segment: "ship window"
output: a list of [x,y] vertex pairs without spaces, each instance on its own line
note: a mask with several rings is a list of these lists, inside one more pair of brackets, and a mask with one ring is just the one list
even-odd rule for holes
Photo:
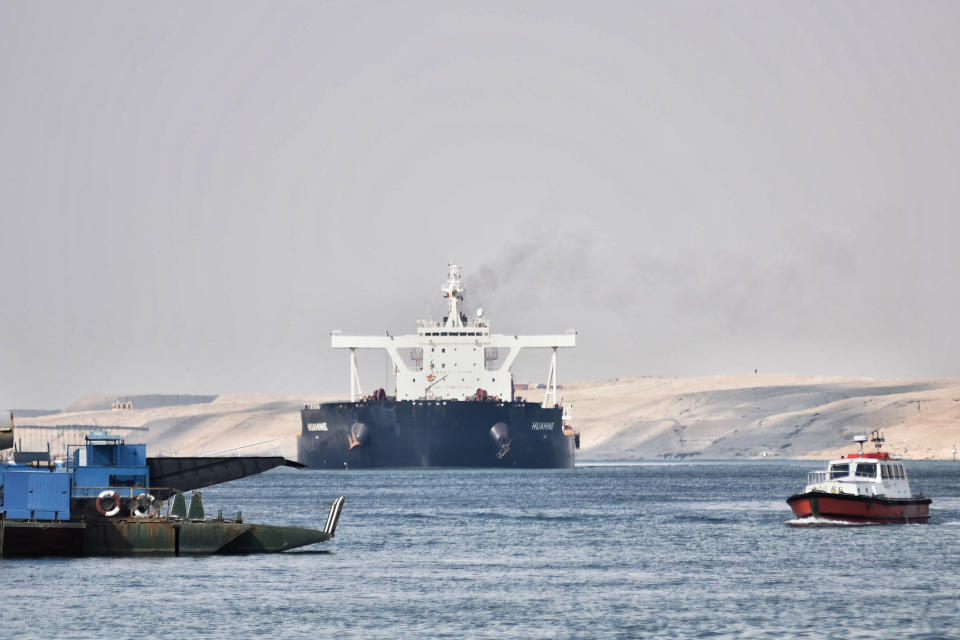
[[891,477],[889,465],[884,464],[882,465],[881,466],[881,472],[882,478],[886,479]]
[[445,368],[446,364],[444,362],[442,365],[442,368]]
[[489,347],[484,347],[484,361],[486,370],[491,371],[495,371],[499,370],[506,360],[512,349],[507,348]]
[[897,465],[898,478],[903,478],[905,477],[905,473],[903,468],[902,465]]
[[420,347],[416,347],[408,350],[404,349],[399,349],[398,351],[403,363],[403,367],[407,370],[414,371],[419,371],[423,369],[424,360],[423,355],[424,348]]
[[849,472],[849,464],[838,464],[830,466],[830,478],[832,479],[846,477]]
[[856,477],[872,478],[876,478],[877,466],[875,463],[861,463],[857,465],[856,472]]
[[445,353],[445,348],[442,348],[441,351],[443,353]]
[[111,474],[109,477],[109,486],[114,487],[146,487],[146,481],[145,476],[139,475],[115,475]]

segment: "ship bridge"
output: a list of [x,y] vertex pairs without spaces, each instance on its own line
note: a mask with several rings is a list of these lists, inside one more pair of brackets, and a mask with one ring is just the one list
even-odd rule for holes
[[557,353],[560,348],[575,347],[576,332],[571,330],[564,334],[531,336],[492,334],[483,310],[479,308],[473,321],[461,310],[464,290],[460,277],[460,265],[450,264],[447,280],[441,288],[448,305],[446,316],[439,320],[429,319],[417,321],[417,334],[394,336],[387,332],[382,336],[344,336],[338,330],[331,333],[331,347],[350,350],[351,401],[356,401],[362,394],[356,360],[356,349],[384,349],[392,361],[396,378],[397,398],[403,400],[432,399],[471,400],[480,388],[489,396],[513,401],[513,380],[511,368],[520,350],[528,348],[553,349],[543,405],[557,406]]

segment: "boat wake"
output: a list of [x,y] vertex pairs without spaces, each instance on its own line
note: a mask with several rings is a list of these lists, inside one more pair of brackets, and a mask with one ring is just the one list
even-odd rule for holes
[[866,522],[854,522],[837,520],[826,518],[811,516],[810,517],[800,518],[789,520],[785,522],[786,525],[796,527],[857,527],[868,526],[872,523]]

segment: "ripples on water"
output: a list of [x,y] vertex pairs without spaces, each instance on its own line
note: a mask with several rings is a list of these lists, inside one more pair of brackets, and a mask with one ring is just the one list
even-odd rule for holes
[[242,510],[246,521],[322,528],[330,499],[345,494],[347,501],[335,542],[302,552],[247,557],[115,558],[0,560],[3,637],[249,637],[460,638],[807,637],[960,638],[960,525],[960,465],[952,463],[908,463],[914,488],[934,498],[931,525],[795,528],[785,498],[800,489],[814,462],[765,461],[748,463],[693,463],[582,466],[570,471],[419,470],[334,472],[277,470],[203,491],[208,512]]

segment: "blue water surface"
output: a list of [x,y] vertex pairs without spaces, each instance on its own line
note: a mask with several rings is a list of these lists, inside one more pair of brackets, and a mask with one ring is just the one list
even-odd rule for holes
[[787,527],[793,515],[783,500],[803,487],[811,462],[764,461],[760,462],[694,462],[582,465],[563,471],[446,470],[320,471],[280,469],[202,491],[208,514],[242,512],[246,521],[323,528],[329,502],[339,494],[348,498],[334,542],[284,554],[235,557],[0,559],[0,635],[11,638],[224,638],[280,637],[295,638],[784,638],[957,638],[960,628],[960,463],[907,462],[913,486],[934,499],[930,525],[805,528]]

